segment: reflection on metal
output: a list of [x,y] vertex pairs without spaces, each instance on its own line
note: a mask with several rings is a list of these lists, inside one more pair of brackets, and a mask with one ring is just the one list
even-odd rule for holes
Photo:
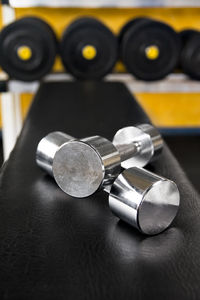
[[36,161],[39,167],[46,171],[49,175],[53,176],[53,172],[52,168],[55,155],[58,150],[63,144],[68,142],[74,138],[62,132],[56,131],[57,132],[52,132],[48,134],[48,135],[41,139],[37,147],[36,154]]
[[46,0],[10,0],[9,2],[11,6],[16,7],[36,7],[40,6],[53,7],[200,7],[200,3],[199,0],[143,0],[72,0],[50,0],[52,1]]
[[[182,74],[174,74],[170,75],[164,79],[159,81],[151,82],[147,82],[134,79],[132,75],[128,74],[111,74],[105,77],[105,81],[117,81],[124,83],[128,87],[131,92],[136,93],[200,93],[200,82],[198,81],[191,80],[186,76]],[[30,83],[13,80],[8,81],[8,91],[18,93],[35,93],[39,86],[39,82],[34,82]],[[72,76],[68,74],[62,73],[55,73],[45,77],[44,81],[48,82],[55,81],[72,81],[74,80]]]
[[109,206],[112,212],[119,218],[136,228],[141,232],[148,235],[152,235],[160,233],[168,227],[176,216],[179,207],[180,199],[179,190],[174,182],[150,172],[142,168],[134,167],[123,171],[117,178],[112,186],[109,196]]

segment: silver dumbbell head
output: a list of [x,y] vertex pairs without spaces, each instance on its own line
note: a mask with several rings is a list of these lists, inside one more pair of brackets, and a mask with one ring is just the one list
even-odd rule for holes
[[110,141],[99,136],[95,136],[93,137],[87,138],[77,141],[68,142],[61,146],[55,155],[53,162],[53,175],[58,185],[63,191],[69,195],[80,198],[89,196],[95,192],[104,185],[111,184],[121,171],[120,161],[120,157],[117,150]]
[[142,167],[149,163],[149,162],[160,154],[163,146],[163,142],[162,138],[160,134],[156,128],[149,124],[143,124],[136,127],[131,126],[120,129],[115,135],[113,139],[113,143],[120,153],[120,156],[123,158],[123,148],[130,147],[130,144],[134,144],[137,149],[137,153],[128,159],[123,159],[121,164],[123,168],[128,168],[136,166],[138,167]]
[[60,146],[69,141],[73,139],[72,137],[68,135],[58,131],[49,134],[42,139],[39,143],[37,147],[36,154],[36,163],[49,174],[53,177],[52,166],[53,162],[56,151],[58,150]]
[[141,168],[133,167],[122,172],[117,178],[111,188],[109,198],[109,204],[110,208],[115,215],[126,222],[135,227],[144,234],[151,235],[157,234],[163,231],[171,224],[177,213],[179,205],[180,197],[178,189],[175,183],[165,178],[161,177]]

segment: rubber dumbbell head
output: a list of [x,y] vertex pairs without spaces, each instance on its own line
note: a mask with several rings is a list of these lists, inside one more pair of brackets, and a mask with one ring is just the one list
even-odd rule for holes
[[79,79],[100,79],[110,72],[111,72],[117,60],[118,54],[118,46],[117,39],[107,26],[106,26],[100,21],[94,18],[90,17],[81,17],[72,22],[66,29],[63,34],[60,47],[61,51],[61,56],[63,64],[68,72],[69,72],[75,77]]
[[181,36],[182,44],[182,48],[180,58],[180,65],[184,73],[188,75],[190,77],[196,80],[200,80],[200,32],[196,30],[188,29],[180,32],[179,35]]
[[120,56],[125,66],[129,72],[139,79],[148,81],[155,80],[160,80],[173,71],[177,64],[179,57],[181,43],[179,35],[168,25],[162,22],[160,22],[147,18],[137,18],[128,22],[121,30],[119,37]]
[[27,81],[34,81],[40,79],[51,71],[54,63],[58,48],[58,42],[55,34],[51,26],[41,19],[34,17],[25,17],[15,21],[4,27],[0,34],[0,57],[1,65],[4,71],[7,72],[10,77],[18,80]]

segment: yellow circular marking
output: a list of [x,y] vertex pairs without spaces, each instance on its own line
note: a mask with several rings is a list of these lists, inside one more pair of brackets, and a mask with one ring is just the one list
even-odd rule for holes
[[18,57],[22,60],[27,61],[25,60],[29,60],[32,56],[32,51],[30,47],[23,45],[25,46],[20,46],[17,50]]
[[83,47],[82,52],[83,57],[88,60],[91,60],[95,58],[97,54],[97,51],[95,47],[91,45],[87,45]]
[[159,48],[155,45],[150,45],[152,46],[148,46],[145,50],[146,57],[150,60],[154,60],[158,58],[160,53]]

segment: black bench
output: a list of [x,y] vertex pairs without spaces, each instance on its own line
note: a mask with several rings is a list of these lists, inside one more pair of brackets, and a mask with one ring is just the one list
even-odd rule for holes
[[171,179],[177,183],[181,194],[181,205],[178,215],[171,227],[162,234],[152,237],[144,236],[112,215],[108,207],[108,195],[103,191],[85,199],[75,199],[64,194],[56,185],[54,180],[37,167],[35,160],[36,146],[40,139],[49,132],[57,130],[64,131],[73,136],[80,137],[99,134],[111,139],[116,130],[121,127],[138,123],[149,122],[148,118],[129,92],[122,84],[101,82],[69,83],[43,83],[35,98],[21,134],[9,159],[3,166],[0,179],[0,299],[20,300],[43,299],[110,299],[145,299],[169,299],[200,299],[200,198],[166,145],[161,159],[147,167],[152,171]]

